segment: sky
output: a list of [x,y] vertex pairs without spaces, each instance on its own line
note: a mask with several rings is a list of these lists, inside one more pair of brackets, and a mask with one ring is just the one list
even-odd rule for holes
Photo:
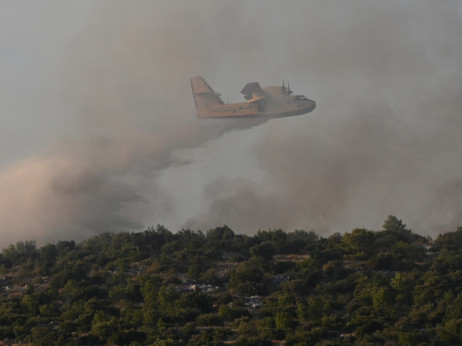
[[[323,235],[348,232],[357,227],[379,230],[390,213],[403,220],[414,232],[434,237],[462,225],[462,112],[462,5],[457,1],[412,0],[379,2],[366,0],[338,1],[238,1],[210,0],[163,2],[159,1],[30,1],[5,0],[0,5],[0,248],[21,240],[35,240],[40,244],[72,239],[79,241],[102,232],[139,231],[161,223],[174,232],[183,228],[205,231],[226,224],[237,233],[254,234],[260,229],[311,230]],[[284,79],[295,92],[317,101],[317,108],[307,115],[269,120],[197,119],[188,78],[202,75],[225,102],[241,102],[240,90],[248,82],[258,81],[262,85],[280,85]]]

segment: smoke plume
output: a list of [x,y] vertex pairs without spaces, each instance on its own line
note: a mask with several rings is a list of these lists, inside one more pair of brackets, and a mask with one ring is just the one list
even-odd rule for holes
[[[55,67],[59,82],[53,91],[63,104],[65,123],[43,132],[51,137],[33,154],[13,160],[0,171],[0,225],[3,245],[22,239],[36,239],[40,242],[84,238],[103,231],[139,230],[156,222],[171,227],[207,228],[227,224],[237,232],[253,233],[262,228],[311,229],[324,234],[360,227],[379,228],[388,214],[395,214],[418,233],[434,235],[462,224],[461,137],[462,78],[461,7],[455,0],[437,4],[427,1],[372,3],[363,0],[341,3],[331,1],[285,4],[275,1],[253,3],[204,1],[158,4],[143,0],[129,5],[122,1],[104,1],[88,7],[84,24],[61,49],[62,57]],[[201,74],[227,102],[240,101],[239,91],[247,82],[258,81],[263,85],[277,84],[288,78],[292,89],[316,100],[318,108],[308,115],[266,122],[242,120],[197,120],[188,77]],[[177,174],[182,180],[169,179]]]
[[[356,227],[379,228],[388,214],[400,215],[417,232],[434,236],[441,232],[453,230],[461,223],[462,192],[460,174],[462,162],[458,153],[462,143],[458,133],[462,127],[460,71],[457,67],[462,58],[462,45],[456,38],[462,28],[460,24],[461,7],[454,2],[439,6],[427,2],[407,6],[395,3],[370,5],[358,1],[347,4],[307,5],[306,12],[301,11],[292,18],[297,33],[284,41],[284,61],[291,71],[297,67],[313,88],[318,105],[310,120],[294,119],[290,125],[285,119],[270,122],[264,129],[261,139],[253,148],[253,155],[264,176],[255,181],[251,178],[219,179],[205,189],[211,206],[203,214],[192,218],[189,224],[196,227],[205,224],[210,227],[221,221],[247,232],[255,232],[258,228],[313,229],[321,233],[344,232]],[[309,17],[302,25],[302,16]],[[310,15],[308,8],[317,14]]]

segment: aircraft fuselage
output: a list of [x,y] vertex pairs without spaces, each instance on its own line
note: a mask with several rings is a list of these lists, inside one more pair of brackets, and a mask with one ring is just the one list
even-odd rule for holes
[[311,100],[306,101],[268,102],[265,104],[251,103],[243,102],[210,107],[207,107],[207,112],[200,117],[206,118],[237,117],[252,117],[257,116],[280,117],[296,116],[310,112],[316,107],[315,102]]

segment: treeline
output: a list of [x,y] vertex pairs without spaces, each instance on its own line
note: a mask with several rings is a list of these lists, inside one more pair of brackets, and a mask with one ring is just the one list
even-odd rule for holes
[[32,241],[19,242],[4,249],[0,255],[0,339],[7,343],[30,343],[36,345],[96,345],[101,344],[134,345],[222,345],[226,342],[238,345],[270,345],[283,340],[289,345],[337,345],[360,344],[416,345],[454,345],[462,342],[462,228],[439,236],[434,240],[415,234],[399,219],[389,215],[381,230],[356,229],[351,232],[323,237],[311,231],[298,230],[288,233],[281,230],[260,231],[254,236],[238,235],[225,225],[205,232],[185,230],[174,233],[161,226],[137,233],[104,233],[79,243],[64,241],[39,247]]

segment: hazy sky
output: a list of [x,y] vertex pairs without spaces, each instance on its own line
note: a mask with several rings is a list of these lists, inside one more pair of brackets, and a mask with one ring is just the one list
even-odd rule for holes
[[[416,232],[433,236],[462,225],[462,17],[462,6],[459,1],[410,0],[406,1],[225,1],[25,1],[0,1],[0,247],[22,239],[36,239],[39,243],[68,239],[79,240],[104,231],[141,230],[150,225],[163,224],[173,231],[186,227],[204,230],[226,224],[239,233],[253,234],[260,229],[274,228],[314,230],[323,234],[350,231],[355,227],[379,229],[389,213],[401,218]],[[317,101],[317,110],[306,115],[261,123],[247,120],[197,120],[188,78],[201,74],[226,102],[239,102],[243,97],[238,93],[247,82],[258,81],[263,85],[278,85],[285,79],[294,91]]]

